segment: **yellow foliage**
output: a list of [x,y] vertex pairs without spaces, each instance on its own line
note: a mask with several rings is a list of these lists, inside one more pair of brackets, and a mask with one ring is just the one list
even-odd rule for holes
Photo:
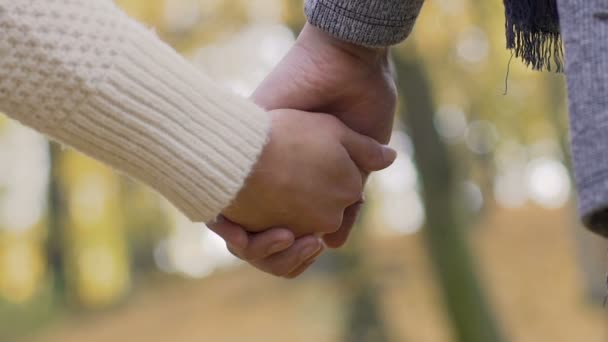
[[119,177],[111,170],[96,161],[74,152],[64,154],[62,161],[62,179],[70,181],[64,184],[67,193],[69,213],[68,223],[66,230],[69,234],[66,243],[70,256],[68,261],[70,282],[75,288],[80,302],[88,307],[102,307],[112,304],[126,293],[130,284],[129,256],[121,207],[120,186]]
[[39,244],[34,240],[29,240],[18,237],[6,238],[0,240],[0,296],[9,301],[17,303],[22,303],[26,302],[36,294],[43,279],[45,271],[45,261]]

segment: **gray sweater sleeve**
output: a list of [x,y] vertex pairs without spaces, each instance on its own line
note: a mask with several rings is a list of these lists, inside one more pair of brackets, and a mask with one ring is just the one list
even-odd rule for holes
[[377,47],[393,45],[402,41],[409,35],[418,16],[424,0],[305,0],[305,10],[309,23],[329,33],[339,39],[361,45]]
[[586,225],[594,231],[608,237],[608,6],[605,0],[558,0],[562,32],[566,48],[566,69],[568,81],[571,131],[572,155],[579,196],[579,210]]
[[[566,71],[568,80],[571,130],[572,155],[576,182],[579,194],[579,210],[586,225],[594,231],[608,237],[608,7],[605,0],[558,0],[561,22],[561,28],[566,50]],[[387,46],[400,42],[409,35],[419,13],[424,0],[306,0],[305,11],[310,23],[342,40],[368,46]]]

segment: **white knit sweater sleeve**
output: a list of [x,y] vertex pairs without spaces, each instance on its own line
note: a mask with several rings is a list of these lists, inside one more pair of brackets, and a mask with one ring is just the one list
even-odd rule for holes
[[0,0],[0,111],[56,140],[71,146],[145,183],[162,194],[194,221],[207,221],[219,213],[236,195],[256,161],[266,141],[269,124],[268,115],[252,103],[214,86],[209,79],[143,26],[131,19],[110,0]]

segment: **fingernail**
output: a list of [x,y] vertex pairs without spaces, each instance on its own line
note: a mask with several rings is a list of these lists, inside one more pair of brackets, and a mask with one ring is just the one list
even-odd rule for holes
[[282,251],[288,247],[288,242],[286,241],[279,241],[281,242],[274,243],[268,250],[268,254],[273,254]]
[[321,246],[315,245],[314,246],[310,246],[304,249],[300,256],[301,261],[305,261],[307,260],[313,256],[320,250]]
[[383,146],[382,151],[383,157],[385,162],[390,165],[391,164],[396,160],[397,156],[397,151],[387,146]]

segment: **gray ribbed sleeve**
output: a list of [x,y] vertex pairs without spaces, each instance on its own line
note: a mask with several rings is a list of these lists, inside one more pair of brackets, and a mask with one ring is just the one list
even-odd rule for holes
[[562,32],[566,48],[566,64],[569,92],[572,150],[573,160],[579,195],[579,209],[587,226],[596,232],[608,237],[608,3],[604,0],[559,0],[559,6]]
[[392,45],[403,41],[410,33],[418,16],[424,0],[305,0],[305,10],[309,23],[329,33],[339,39],[361,45],[378,47]]

